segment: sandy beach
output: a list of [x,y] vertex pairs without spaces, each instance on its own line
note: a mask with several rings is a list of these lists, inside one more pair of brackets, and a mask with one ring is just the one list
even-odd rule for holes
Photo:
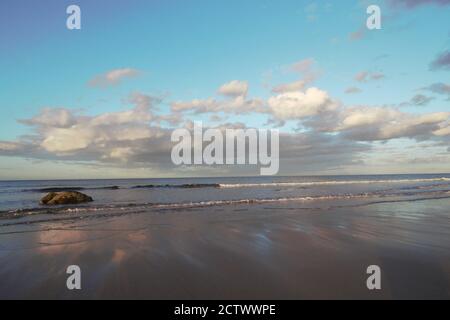
[[[175,211],[162,210],[104,217],[6,225],[0,227],[0,298],[85,299],[123,298],[128,299],[399,299],[450,299],[450,256],[449,199],[434,199],[411,202],[390,202],[371,205],[329,209],[301,208],[300,204],[290,203],[283,205],[243,205],[188,209]],[[82,270],[82,289],[71,291],[66,288],[66,267],[77,264]],[[368,290],[366,286],[366,268],[370,265],[379,265],[382,272],[382,290]]]

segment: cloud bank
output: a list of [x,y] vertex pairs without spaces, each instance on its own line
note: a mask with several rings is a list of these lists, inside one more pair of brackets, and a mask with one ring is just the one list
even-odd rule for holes
[[[173,145],[170,138],[173,129],[183,127],[192,130],[192,123],[202,114],[207,114],[214,124],[204,124],[205,129],[211,127],[221,130],[228,128],[247,128],[242,122],[225,122],[230,116],[259,116],[267,119],[267,123],[281,127],[280,146],[280,175],[297,173],[300,165],[304,170],[326,172],[364,164],[377,142],[385,143],[401,139],[416,141],[429,141],[445,147],[450,147],[450,112],[408,113],[394,106],[360,105],[346,105],[319,87],[310,85],[319,73],[313,68],[315,61],[307,58],[289,66],[287,71],[299,74],[302,79],[273,87],[266,98],[249,97],[250,84],[243,80],[232,80],[223,84],[209,97],[200,97],[186,101],[164,101],[160,98],[142,93],[133,93],[126,100],[130,106],[120,111],[88,115],[79,110],[63,107],[45,107],[36,115],[18,121],[30,129],[31,133],[14,141],[0,141],[0,155],[30,159],[74,162],[105,167],[128,168],[149,168],[165,173],[186,170],[195,175],[204,175],[211,172],[204,167],[184,168],[175,168],[170,161],[170,154]],[[131,69],[118,69],[95,78],[101,83],[116,84],[123,79],[135,76],[137,72]],[[435,83],[421,89],[432,93],[450,97],[450,86],[444,83]],[[364,71],[357,74],[353,79],[361,83],[383,79],[385,74]],[[417,93],[407,104],[417,106],[426,106],[434,98]],[[246,170],[239,167],[220,168],[221,174],[249,174]],[[360,89],[350,86],[345,93],[359,93]],[[160,104],[170,106],[169,113],[161,111]],[[286,129],[285,124],[289,124],[290,129]]]

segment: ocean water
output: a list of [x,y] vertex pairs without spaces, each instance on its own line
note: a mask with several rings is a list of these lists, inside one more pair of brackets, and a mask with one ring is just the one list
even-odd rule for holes
[[[7,225],[90,217],[139,213],[161,213],[181,209],[260,204],[276,206],[288,205],[306,208],[341,208],[387,202],[408,202],[429,199],[439,199],[450,198],[450,174],[427,174],[425,175],[370,175],[295,177],[250,177],[155,179],[84,180],[32,181],[0,181],[0,225]],[[94,202],[77,205],[53,206],[40,206],[39,201],[48,191],[75,190],[93,196]]]

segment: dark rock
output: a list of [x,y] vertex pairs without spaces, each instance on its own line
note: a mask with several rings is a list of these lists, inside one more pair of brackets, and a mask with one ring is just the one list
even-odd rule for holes
[[118,190],[121,188],[118,186],[107,186],[109,187],[104,187],[100,189],[111,190]]
[[66,191],[64,192],[51,192],[49,193],[41,199],[40,203],[44,205],[54,205],[75,204],[90,202],[94,200],[91,197],[79,192],[73,191]]

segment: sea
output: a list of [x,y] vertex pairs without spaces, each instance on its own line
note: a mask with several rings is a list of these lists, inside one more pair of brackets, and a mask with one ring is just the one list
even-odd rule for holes
[[[412,202],[421,200],[450,198],[450,174],[409,174],[407,175],[343,175],[339,176],[241,177],[191,178],[151,179],[70,180],[0,181],[0,226],[56,220],[100,217],[138,213],[166,213],[172,211],[210,207],[242,206],[258,204],[276,206],[290,205],[294,207],[324,209],[360,206],[389,202]],[[92,197],[95,201],[85,204],[53,206],[44,206],[39,204],[40,199],[48,193],[54,191],[79,191]]]

